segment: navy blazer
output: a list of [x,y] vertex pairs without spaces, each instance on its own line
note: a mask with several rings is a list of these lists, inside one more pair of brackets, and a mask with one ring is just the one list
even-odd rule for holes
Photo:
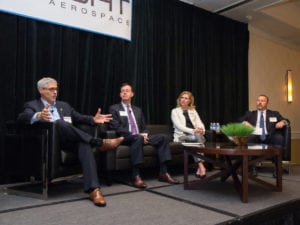
[[[276,123],[281,121],[284,120],[288,122],[288,120],[281,116],[281,115],[278,111],[274,111],[266,109],[266,128],[269,135],[271,135],[275,133],[278,129],[275,128]],[[256,125],[257,119],[257,115],[258,111],[256,110],[252,111],[249,111],[243,116],[239,118],[239,122],[248,121],[251,125],[255,127]]]
[[[60,101],[56,101],[56,105],[59,114],[62,120],[65,117],[71,117],[72,119],[72,123],[74,124],[78,124],[82,123],[85,124],[94,125],[94,121],[92,116],[88,115],[84,115],[79,113],[72,108],[67,102]],[[41,99],[37,99],[25,103],[23,112],[20,113],[18,117],[18,122],[29,123],[30,123],[31,119],[36,112],[40,112],[45,107]]]
[[[126,136],[132,134],[129,130],[129,123],[127,114],[127,110],[122,107],[124,106],[121,103],[110,106],[109,111],[110,114],[112,114],[113,119],[109,124],[109,128],[116,131],[116,133],[120,136]],[[148,133],[148,130],[146,129],[146,125],[142,111],[139,107],[132,105],[131,106],[132,110],[140,133]]]

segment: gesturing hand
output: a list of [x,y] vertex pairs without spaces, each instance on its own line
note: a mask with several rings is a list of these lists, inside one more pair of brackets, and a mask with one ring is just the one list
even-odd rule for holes
[[38,120],[49,121],[47,122],[51,121],[51,114],[49,110],[49,106],[51,105],[46,105],[42,110],[42,111],[37,113],[37,118]]
[[112,114],[101,114],[101,108],[98,108],[98,110],[93,119],[94,119],[94,122],[98,124],[101,123],[103,123],[108,122],[112,120]]

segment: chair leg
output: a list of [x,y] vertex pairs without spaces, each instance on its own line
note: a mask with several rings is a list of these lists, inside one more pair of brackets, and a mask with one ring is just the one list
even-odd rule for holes
[[105,177],[105,181],[107,186],[112,186],[113,181],[112,178],[111,174],[112,173],[108,172]]
[[111,186],[113,182],[111,170],[110,172],[106,167],[105,169],[105,165],[101,164],[99,165],[102,165],[98,167],[98,176],[103,178],[105,180],[105,184],[108,186]]
[[108,186],[112,186],[113,182],[112,175],[110,171],[107,170],[103,171],[102,169],[100,177],[101,176],[104,180],[106,185]]
[[288,165],[288,169],[283,169],[283,172],[289,175],[291,175],[291,162],[289,161],[283,161],[283,164],[287,164]]

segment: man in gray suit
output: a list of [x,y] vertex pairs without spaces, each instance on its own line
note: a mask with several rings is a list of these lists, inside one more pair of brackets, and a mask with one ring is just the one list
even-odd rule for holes
[[145,182],[141,179],[139,171],[139,167],[143,162],[143,145],[150,145],[155,146],[158,150],[158,156],[160,164],[160,173],[158,179],[159,181],[166,182],[173,184],[179,183],[178,181],[171,177],[167,171],[166,163],[171,160],[171,156],[169,146],[169,140],[165,135],[159,134],[154,135],[148,134],[143,114],[140,108],[133,105],[131,105],[131,100],[134,95],[131,85],[127,83],[122,83],[120,90],[120,94],[121,102],[110,107],[108,112],[112,114],[113,120],[109,124],[110,129],[115,130],[118,135],[124,137],[122,144],[130,146],[130,153],[132,165],[132,186],[139,188],[146,188],[147,186]]
[[58,93],[58,85],[55,79],[48,77],[44,77],[38,81],[37,88],[41,97],[38,99],[27,102],[24,105],[24,110],[18,115],[18,122],[27,123],[32,124],[39,121],[42,122],[51,122],[56,123],[59,135],[59,143],[61,147],[73,151],[78,148],[78,155],[82,166],[83,172],[84,189],[89,195],[92,202],[97,206],[105,206],[106,202],[101,192],[98,179],[96,162],[94,157],[93,148],[97,147],[98,150],[103,151],[114,149],[122,142],[123,137],[115,139],[103,139],[95,138],[72,125],[72,123],[94,125],[101,123],[108,122],[112,119],[110,114],[105,115],[101,113],[100,107],[94,117],[89,115],[84,115],[77,112],[66,102],[56,100]]

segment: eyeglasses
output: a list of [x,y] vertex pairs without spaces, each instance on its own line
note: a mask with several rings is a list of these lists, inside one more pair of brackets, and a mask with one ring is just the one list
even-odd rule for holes
[[54,87],[50,88],[42,88],[46,90],[47,90],[51,92],[58,91],[58,88],[57,87]]

